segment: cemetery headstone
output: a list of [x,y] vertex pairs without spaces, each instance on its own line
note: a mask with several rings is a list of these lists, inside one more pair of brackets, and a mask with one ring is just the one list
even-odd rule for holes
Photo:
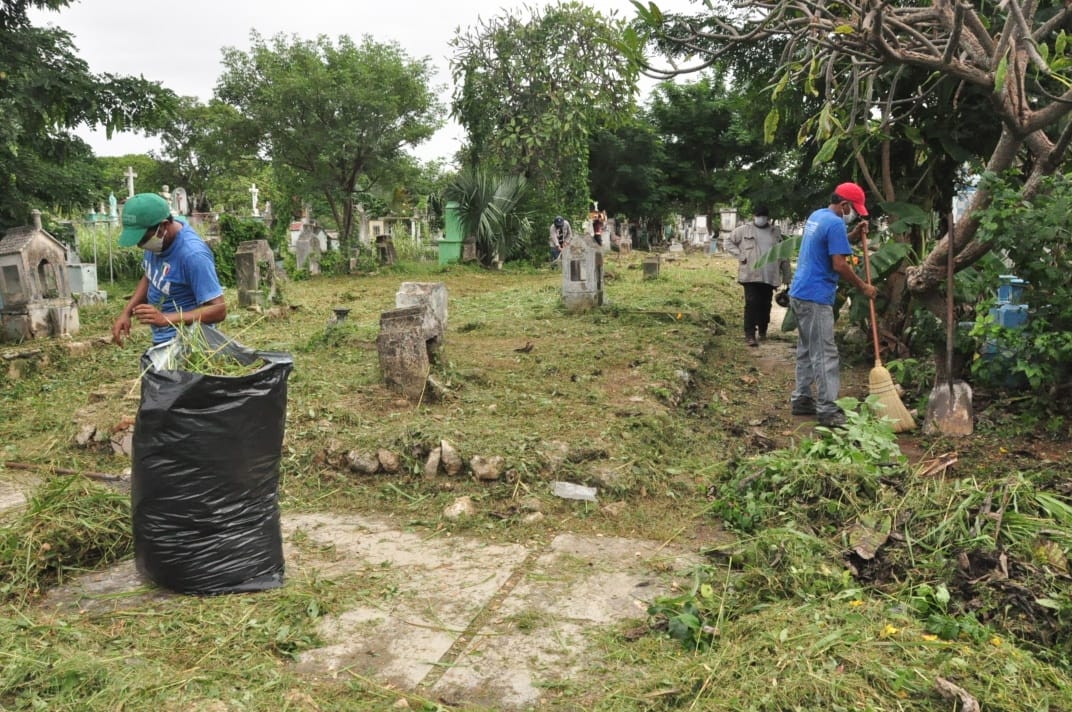
[[260,192],[255,183],[250,186],[249,193],[251,194],[252,212],[252,217],[259,217],[258,204],[258,197]]
[[311,276],[320,274],[319,257],[321,253],[321,243],[312,224],[307,222],[302,224],[302,229],[295,243],[296,264],[298,268],[307,270]]
[[424,309],[420,305],[382,312],[380,322],[380,332],[377,339],[377,346],[381,371],[386,385],[402,393],[408,400],[416,402],[423,397],[430,366],[428,351],[422,328]]
[[396,294],[396,307],[401,308],[417,306],[422,309],[421,331],[428,350],[430,360],[435,361],[441,349],[446,334],[448,310],[446,283],[403,282]]
[[276,285],[274,269],[274,255],[267,240],[251,240],[240,243],[235,255],[235,267],[239,307],[257,306],[265,309],[276,297]]
[[563,281],[562,290],[563,302],[569,311],[584,311],[603,305],[603,252],[589,235],[575,234],[563,251],[561,257]]
[[177,187],[173,193],[172,206],[174,213],[181,216],[186,216],[189,212],[189,205],[187,193],[183,187]]
[[132,167],[128,166],[124,176],[127,182],[128,198],[134,197],[134,180],[138,175],[133,169]]
[[388,235],[382,234],[377,236],[376,241],[378,260],[381,265],[391,265],[395,264],[396,258],[396,253],[392,238]]

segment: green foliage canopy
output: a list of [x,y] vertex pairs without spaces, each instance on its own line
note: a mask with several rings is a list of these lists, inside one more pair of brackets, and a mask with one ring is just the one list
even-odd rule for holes
[[394,43],[380,43],[367,36],[358,44],[344,34],[334,43],[323,35],[312,41],[278,35],[269,42],[253,31],[248,53],[229,47],[222,58],[225,69],[216,86],[216,98],[234,107],[244,120],[230,123],[231,139],[240,143],[248,153],[266,156],[273,162],[280,183],[304,194],[319,194],[326,201],[338,227],[341,246],[346,250],[353,234],[357,193],[374,185],[406,149],[427,140],[439,126],[441,107],[428,81],[433,70],[429,59],[412,60]]
[[31,210],[56,207],[70,212],[99,200],[102,179],[92,162],[92,153],[86,143],[69,132],[80,125],[103,127],[109,136],[116,131],[134,129],[155,130],[174,105],[174,93],[144,78],[107,74],[95,75],[77,54],[70,34],[56,27],[41,28],[32,26],[26,13],[30,7],[57,10],[70,3],[62,0],[21,0],[0,4],[0,228],[27,223]]
[[465,152],[465,164],[525,176],[533,186],[532,204],[554,206],[565,215],[586,212],[589,195],[586,184],[589,134],[599,126],[613,123],[617,114],[632,111],[637,93],[637,69],[611,45],[624,29],[624,23],[573,1],[538,9],[528,8],[529,17],[507,12],[468,31],[458,31],[450,43],[455,51],[450,63],[455,85],[451,113],[468,132],[470,142]]

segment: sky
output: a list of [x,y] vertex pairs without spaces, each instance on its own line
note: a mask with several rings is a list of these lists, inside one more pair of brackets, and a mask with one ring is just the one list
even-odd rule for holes
[[[446,107],[450,102],[449,42],[458,27],[468,29],[503,12],[503,8],[540,7],[555,4],[546,0],[380,0],[298,0],[279,2],[259,0],[186,0],[177,3],[154,0],[80,0],[57,12],[32,11],[30,15],[35,25],[55,25],[71,33],[79,56],[88,63],[92,72],[141,76],[160,83],[181,96],[194,96],[207,103],[221,71],[222,49],[230,46],[246,52],[252,29],[267,39],[281,33],[307,39],[348,35],[356,40],[367,34],[379,42],[395,41],[413,58],[429,57],[439,70],[432,83],[443,88],[442,102]],[[159,140],[136,133],[118,134],[108,141],[103,133],[82,129],[78,131],[98,156],[117,156],[159,149]],[[422,160],[450,159],[459,147],[465,131],[452,121],[427,142],[413,152]],[[586,0],[586,4],[608,15],[631,18],[636,12],[629,0]],[[663,12],[689,10],[691,0],[656,0]],[[641,86],[643,91],[650,90],[651,82]]]

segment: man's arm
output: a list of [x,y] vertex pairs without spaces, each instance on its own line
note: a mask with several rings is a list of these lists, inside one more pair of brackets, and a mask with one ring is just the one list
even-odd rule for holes
[[113,324],[112,330],[113,342],[117,345],[122,346],[124,337],[129,337],[131,324],[131,318],[137,306],[146,303],[149,284],[147,276],[143,276],[139,281],[131,297]]
[[840,277],[848,282],[858,291],[868,298],[873,299],[877,294],[877,288],[872,285],[870,285],[859,277],[847,260],[845,255],[831,255],[832,265],[834,270]]
[[147,304],[141,304],[135,307],[133,313],[140,323],[157,326],[165,326],[181,324],[191,324],[197,322],[212,324],[222,322],[226,317],[226,303],[223,296],[218,296],[190,311],[162,313],[157,307]]
[[723,250],[728,254],[738,258],[740,261],[740,251],[741,233],[742,227],[736,227],[724,240]]

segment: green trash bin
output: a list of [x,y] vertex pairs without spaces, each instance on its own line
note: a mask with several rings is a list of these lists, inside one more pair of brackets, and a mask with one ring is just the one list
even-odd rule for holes
[[438,261],[440,265],[444,265],[461,262],[463,238],[463,230],[458,210],[459,206],[457,202],[451,201],[446,204],[445,211],[445,235],[438,243]]

